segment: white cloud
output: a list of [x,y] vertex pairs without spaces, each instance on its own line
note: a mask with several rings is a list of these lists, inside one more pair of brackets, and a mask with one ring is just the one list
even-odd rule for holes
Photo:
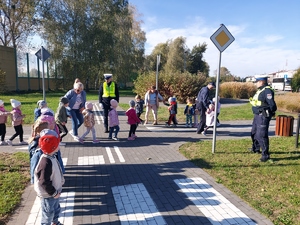
[[269,36],[265,36],[264,39],[266,42],[272,43],[277,41],[283,39],[283,37],[279,35],[267,35]]
[[[283,37],[275,34],[262,37],[257,36],[253,37],[247,33],[247,25],[243,25],[239,26],[235,25],[226,26],[236,39],[222,54],[221,66],[225,66],[233,74],[237,76],[243,77],[251,75],[275,72],[279,70],[288,69],[297,69],[300,65],[300,52],[296,49],[286,49],[278,45],[277,41],[283,39]],[[219,52],[210,39],[210,37],[219,27],[213,28],[205,25],[202,19],[197,17],[194,21],[195,22],[183,28],[177,29],[166,28],[154,29],[145,29],[147,38],[146,49],[146,54],[150,54],[156,45],[160,43],[165,43],[167,40],[174,39],[180,36],[186,37],[186,44],[191,50],[193,46],[205,42],[209,45],[204,56],[205,59],[210,66],[210,75],[213,76],[214,72],[218,67],[219,63]]]

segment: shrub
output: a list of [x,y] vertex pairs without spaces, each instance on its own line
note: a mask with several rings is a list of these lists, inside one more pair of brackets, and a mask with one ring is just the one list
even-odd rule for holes
[[243,82],[245,83],[237,82],[225,82],[220,85],[220,92],[219,96],[223,98],[230,98],[241,99],[245,99],[249,98],[253,96],[257,90],[256,86],[253,83],[249,82]]
[[295,93],[287,92],[281,95],[275,95],[275,101],[279,110],[287,112],[295,112],[300,113],[300,103],[299,105],[300,99],[300,93]]
[[[187,72],[183,73],[178,72],[170,74],[164,72],[160,72],[158,82],[158,89],[160,93],[166,101],[170,96],[175,96],[178,101],[182,103],[186,101],[187,97],[196,97],[201,87],[205,85],[206,81],[206,76],[193,75]],[[142,96],[144,96],[146,92],[150,86],[155,85],[156,81],[156,72],[148,72],[150,73],[140,74],[134,82],[134,92]]]

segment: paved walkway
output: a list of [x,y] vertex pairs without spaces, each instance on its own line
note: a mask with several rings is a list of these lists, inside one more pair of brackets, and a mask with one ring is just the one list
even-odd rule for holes
[[[213,178],[189,161],[178,152],[179,146],[186,142],[198,141],[202,139],[212,139],[212,132],[207,137],[195,133],[195,128],[186,128],[182,125],[177,128],[166,128],[162,125],[154,126],[150,125],[144,126],[139,126],[136,133],[138,137],[135,141],[127,141],[129,127],[126,123],[126,117],[123,110],[119,109],[120,128],[119,141],[109,140],[103,132],[102,120],[100,110],[95,103],[94,110],[99,112],[96,120],[96,132],[101,142],[97,144],[92,144],[90,136],[84,145],[74,141],[70,135],[66,136],[63,141],[65,145],[61,147],[62,156],[66,169],[65,177],[66,181],[61,198],[61,205],[62,209],[60,221],[65,225],[120,224],[155,224],[159,225],[188,224],[202,225],[217,224],[248,224],[271,225],[272,222],[259,213],[222,185],[215,182]],[[40,224],[40,205],[32,184],[26,188],[22,198],[22,203],[7,225],[35,225]],[[251,121],[225,122],[218,129],[217,139],[240,138],[249,137]],[[27,152],[27,146],[1,146],[1,151],[10,152],[22,151]],[[25,139],[29,137],[31,127],[25,126]],[[271,135],[274,135],[275,126],[273,120],[270,127]],[[12,134],[11,129],[8,129],[7,138]],[[83,134],[84,128],[80,127],[79,134]],[[67,122],[70,129],[71,122]]]

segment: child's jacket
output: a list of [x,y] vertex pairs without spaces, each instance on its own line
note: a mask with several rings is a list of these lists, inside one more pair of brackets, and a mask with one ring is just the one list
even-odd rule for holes
[[113,108],[112,110],[111,108],[111,112],[110,110],[108,114],[109,120],[109,127],[113,127],[119,125],[119,122],[118,115],[117,111]]
[[92,111],[88,109],[84,109],[82,112],[82,113],[84,117],[84,126],[87,127],[93,127],[95,124],[94,115],[93,111]]
[[23,122],[23,118],[26,116],[22,115],[22,114],[21,110],[17,108],[14,108],[12,111],[11,119],[12,121],[12,126],[18,126],[22,124]]
[[52,156],[44,154],[41,157],[35,170],[34,177],[34,188],[37,193],[38,196],[44,198],[48,198],[53,197],[62,191],[62,185],[64,184],[65,180],[63,176],[62,170],[55,156]]
[[10,114],[11,113],[7,111],[3,108],[5,107],[0,107],[0,124],[5,124],[7,122],[7,118]]
[[139,123],[141,122],[139,118],[138,118],[136,113],[135,110],[136,109],[131,108],[127,110],[126,113],[126,114],[128,118],[128,124],[132,125],[133,124]]

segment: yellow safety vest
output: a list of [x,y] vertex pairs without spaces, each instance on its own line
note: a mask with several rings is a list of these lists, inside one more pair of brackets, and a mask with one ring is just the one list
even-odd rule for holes
[[107,84],[107,82],[104,82],[103,85],[103,93],[102,97],[116,97],[115,92],[115,83],[113,82],[112,81],[109,87]]
[[258,100],[258,97],[262,91],[263,92],[266,88],[268,88],[272,91],[274,92],[274,91],[270,86],[266,86],[262,89],[257,91],[253,97],[249,98],[250,104],[255,107],[263,105],[262,104],[262,102]]

